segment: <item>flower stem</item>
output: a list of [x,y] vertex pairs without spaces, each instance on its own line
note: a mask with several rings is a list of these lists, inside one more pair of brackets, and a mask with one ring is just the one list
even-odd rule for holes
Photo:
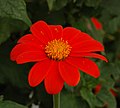
[[53,108],[60,108],[60,93],[59,93],[55,95],[53,95]]

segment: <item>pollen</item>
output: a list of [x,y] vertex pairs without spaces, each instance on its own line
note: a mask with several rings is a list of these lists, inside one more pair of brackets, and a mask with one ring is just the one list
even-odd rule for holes
[[49,58],[57,61],[64,60],[67,56],[68,58],[69,53],[70,55],[71,49],[72,48],[68,43],[68,41],[64,41],[61,37],[61,39],[57,39],[59,40],[55,39],[49,42],[48,43],[45,47],[45,52]]

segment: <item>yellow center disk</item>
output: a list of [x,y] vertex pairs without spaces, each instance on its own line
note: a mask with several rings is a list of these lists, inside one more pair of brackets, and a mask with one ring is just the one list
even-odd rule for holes
[[48,43],[45,48],[45,52],[50,59],[51,57],[51,59],[59,61],[65,59],[67,56],[68,58],[68,56],[70,53],[72,47],[69,45],[67,41],[64,41],[62,38],[57,40],[55,39],[49,42]]

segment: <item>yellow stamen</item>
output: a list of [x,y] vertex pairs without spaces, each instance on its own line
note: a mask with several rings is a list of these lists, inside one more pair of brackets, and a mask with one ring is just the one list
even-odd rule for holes
[[68,58],[68,56],[70,53],[72,47],[69,45],[67,41],[64,41],[62,38],[57,40],[55,39],[49,42],[48,43],[45,48],[45,52],[50,59],[51,57],[51,59],[59,61],[65,59],[67,56]]

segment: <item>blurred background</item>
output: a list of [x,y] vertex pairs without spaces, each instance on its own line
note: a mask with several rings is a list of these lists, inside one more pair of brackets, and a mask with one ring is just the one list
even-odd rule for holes
[[61,93],[61,108],[120,108],[120,0],[0,0],[0,108],[52,108],[53,104],[52,95],[48,95],[45,90],[43,84],[41,84],[35,88],[31,88],[28,83],[27,78],[30,69],[34,63],[29,63],[21,65],[18,65],[10,60],[10,52],[15,45],[18,39],[24,35],[30,32],[29,28],[31,24],[39,20],[44,20],[49,24],[62,25],[63,27],[70,26],[74,27],[82,31],[87,33],[97,40],[104,44],[105,48],[105,52],[101,53],[106,56],[109,61],[109,64],[99,60],[93,59],[98,65],[101,73],[101,75],[99,78],[95,79],[81,72],[81,80],[77,87],[71,87],[65,84],[65,85]]

